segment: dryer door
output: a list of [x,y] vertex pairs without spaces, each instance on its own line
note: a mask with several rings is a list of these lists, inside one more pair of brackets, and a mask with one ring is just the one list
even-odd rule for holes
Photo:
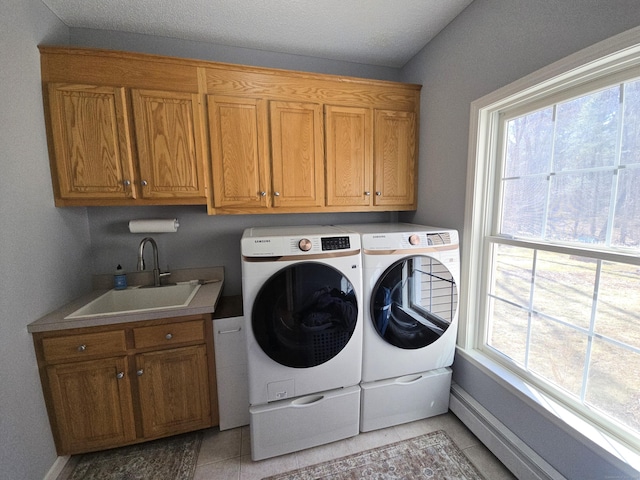
[[347,345],[356,327],[358,306],[353,286],[349,280],[337,270],[328,265],[312,262],[300,262],[282,269],[266,281],[256,297],[252,311],[252,329],[257,342],[265,353],[276,362],[290,367],[303,368],[312,367],[326,362],[335,356]]
[[458,288],[450,271],[437,259],[427,256],[412,256],[395,262],[379,278],[372,292],[371,303],[371,317],[375,329],[384,340],[397,347],[405,349],[416,349],[424,347],[438,340],[449,327],[456,315],[458,304]]

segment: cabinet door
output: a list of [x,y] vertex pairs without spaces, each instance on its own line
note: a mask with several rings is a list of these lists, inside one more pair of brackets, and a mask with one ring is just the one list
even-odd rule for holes
[[370,109],[332,106],[325,106],[326,150],[326,184],[327,198],[326,205],[331,206],[348,206],[352,205],[367,206],[371,204],[372,161],[372,115]]
[[135,198],[135,191],[132,187],[134,174],[129,122],[127,111],[125,90],[121,88],[84,85],[60,84],[55,83],[48,86],[50,124],[55,154],[55,167],[59,196],[64,199],[110,199]]
[[393,206],[400,205],[415,206],[416,127],[415,114],[411,112],[384,110],[376,110],[374,121],[374,147],[375,191],[374,206]]
[[324,160],[321,106],[317,104],[273,101],[270,105],[270,116],[272,159],[273,207],[307,207],[324,205]]
[[208,99],[208,106],[211,148],[214,207],[240,207],[263,208],[270,206],[268,168],[268,147],[266,101],[258,99],[214,96],[210,95]]
[[52,402],[59,434],[59,454],[71,454],[113,447],[133,441],[136,437],[130,385],[127,373],[127,364],[126,357],[121,357],[49,366],[46,370],[51,390]]
[[204,170],[206,154],[206,145],[203,133],[203,114],[198,94],[140,90],[132,90],[132,94],[137,141],[141,191],[144,198],[199,198],[204,204],[206,195]]
[[147,439],[174,434],[211,426],[208,373],[206,351],[204,344],[195,346],[146,353],[137,355],[136,364],[143,430],[143,436]]

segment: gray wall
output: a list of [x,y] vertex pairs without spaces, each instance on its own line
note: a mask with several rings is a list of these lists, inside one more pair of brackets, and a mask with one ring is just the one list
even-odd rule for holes
[[90,249],[88,220],[85,209],[54,209],[48,161],[41,92],[38,44],[67,42],[68,30],[39,0],[3,0],[0,18],[0,156],[0,222],[2,226],[0,237],[0,371],[0,478],[10,480],[42,478],[54,462],[56,457],[42,396],[32,341],[26,329],[27,324],[82,293],[90,277],[89,259]]
[[[476,0],[402,69],[403,81],[422,84],[420,144],[419,207],[415,214],[400,214],[402,220],[463,229],[468,145],[470,102],[572,53],[640,24],[640,3],[636,0],[576,0],[572,1],[490,0]],[[454,367],[454,380],[568,478],[627,478],[620,472],[600,460],[552,423],[546,420],[461,357],[457,357]]]

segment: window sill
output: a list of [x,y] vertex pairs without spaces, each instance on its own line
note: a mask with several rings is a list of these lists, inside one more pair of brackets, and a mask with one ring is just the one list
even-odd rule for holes
[[560,428],[577,441],[581,443],[608,462],[612,463],[622,470],[626,470],[630,467],[640,472],[640,454],[591,424],[536,388],[523,381],[522,379],[477,350],[467,350],[457,347],[456,353],[488,375],[509,392],[513,394],[543,416],[552,421]]

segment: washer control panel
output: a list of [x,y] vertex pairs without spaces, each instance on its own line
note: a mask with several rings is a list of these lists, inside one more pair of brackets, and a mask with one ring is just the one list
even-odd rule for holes
[[343,250],[351,248],[350,242],[350,238],[347,236],[341,236],[337,237],[321,237],[322,251],[333,250]]

